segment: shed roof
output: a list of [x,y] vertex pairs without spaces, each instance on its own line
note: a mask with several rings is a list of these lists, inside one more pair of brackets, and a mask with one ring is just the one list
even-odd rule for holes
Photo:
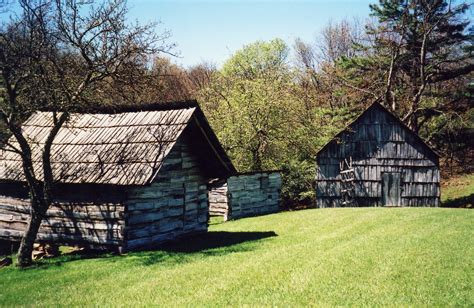
[[[229,175],[236,171],[204,116],[196,101],[148,105],[136,107],[127,106],[114,109],[97,109],[90,113],[72,113],[69,119],[60,130],[53,143],[51,155],[52,166],[55,179],[63,183],[82,183],[128,185],[145,185],[151,183],[160,169],[162,163],[178,139],[190,124],[202,137],[199,146],[208,149],[219,168],[218,175],[224,174]],[[24,135],[29,139],[32,148],[35,173],[41,178],[42,170],[41,153],[47,136],[52,126],[52,112],[43,111],[34,113],[22,126]],[[21,157],[16,153],[2,149],[0,153],[0,180],[23,181]],[[18,144],[12,136],[9,143]]]
[[340,137],[345,133],[351,130],[352,127],[360,121],[371,111],[376,109],[387,114],[391,117],[398,123],[406,130],[410,133],[431,153],[437,157],[441,156],[435,151],[416,133],[412,130],[395,115],[384,106],[378,102],[374,102],[368,107],[358,116],[328,142],[317,152],[317,156],[322,152],[333,142]]

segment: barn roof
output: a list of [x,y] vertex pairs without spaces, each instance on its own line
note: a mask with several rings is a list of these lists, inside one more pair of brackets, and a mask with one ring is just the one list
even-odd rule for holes
[[[207,169],[212,168],[216,169],[212,176],[224,176],[234,174],[236,171],[211,128],[196,101],[187,101],[149,105],[136,107],[126,106],[115,108],[99,108],[90,113],[72,113],[69,119],[60,130],[53,143],[51,155],[52,166],[55,179],[63,183],[82,183],[128,185],[145,185],[151,183],[160,169],[162,163],[186,128],[192,126],[195,136],[199,135],[197,148],[206,149],[208,156],[212,156],[212,164],[206,164]],[[40,178],[42,173],[41,150],[52,125],[52,112],[43,111],[34,113],[22,126],[24,135],[28,138],[32,147],[35,172]],[[0,151],[0,180],[23,181],[22,162],[19,154],[4,149]],[[12,137],[9,142],[15,146],[16,140]]]
[[353,126],[363,119],[370,111],[376,109],[387,114],[391,117],[405,129],[410,133],[430,152],[437,157],[441,156],[435,151],[416,133],[412,130],[395,115],[384,106],[378,102],[374,102],[367,108],[349,124],[337,134],[318,151],[316,155],[322,152],[333,142],[338,138],[339,138],[345,133],[349,132]]

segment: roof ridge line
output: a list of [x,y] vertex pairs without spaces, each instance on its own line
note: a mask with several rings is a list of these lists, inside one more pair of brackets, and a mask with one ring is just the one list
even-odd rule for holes
[[[187,109],[195,107],[199,107],[199,103],[194,98],[189,100],[146,103],[127,104],[113,105],[106,105],[86,106],[74,108],[70,110],[71,113],[76,114],[113,114],[138,112],[157,111],[163,111],[177,109]],[[61,112],[61,110],[54,110],[51,108],[45,107],[47,108],[42,108],[36,111],[39,112],[51,112],[56,111]]]

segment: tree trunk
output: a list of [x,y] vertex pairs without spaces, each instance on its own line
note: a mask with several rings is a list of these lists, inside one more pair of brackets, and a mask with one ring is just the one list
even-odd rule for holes
[[[31,201],[32,205],[31,216],[28,224],[27,229],[21,241],[17,259],[19,267],[26,267],[32,265],[32,254],[34,245],[40,226],[46,211],[34,209],[37,208],[43,208],[40,204],[40,202],[35,201],[33,197]],[[35,208],[33,205],[34,202],[38,202]]]
[[412,118],[410,127],[416,134],[420,134],[419,133],[418,115],[415,113]]

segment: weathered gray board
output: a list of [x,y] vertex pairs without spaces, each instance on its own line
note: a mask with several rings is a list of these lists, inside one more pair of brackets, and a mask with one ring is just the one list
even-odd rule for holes
[[387,172],[382,174],[382,201],[385,206],[400,206],[400,200],[401,196],[400,191],[400,173],[396,172]]
[[127,230],[126,249],[131,250],[146,247],[190,233],[207,231],[208,212],[207,179],[203,175],[197,157],[190,150],[187,144],[178,142],[163,164],[160,171],[152,185],[145,187],[138,187],[130,190],[127,202],[127,211],[125,219]]
[[209,191],[210,215],[217,216],[222,216],[226,219],[231,218],[235,219],[250,216],[260,215],[278,212],[280,203],[281,177],[280,172],[257,172],[253,173],[241,174],[236,176],[232,176],[227,179],[227,183],[221,181],[220,185],[213,185]]
[[[124,216],[125,206],[116,193],[109,191],[109,196],[105,196],[107,188],[101,187],[103,193],[94,194],[89,190],[90,195],[95,197],[85,201],[84,191],[78,191],[74,194],[70,190],[64,189],[70,194],[67,200],[56,200],[47,212],[46,216],[41,225],[37,238],[38,242],[53,242],[59,244],[68,244],[96,246],[123,246],[125,226]],[[15,196],[0,196],[0,238],[12,241],[19,241],[24,234],[30,215],[30,204],[28,199]],[[98,194],[102,194],[104,198],[95,198]]]
[[223,217],[224,221],[227,221],[229,217],[228,189],[226,181],[217,181],[209,185],[209,192],[208,196],[209,200],[209,212],[210,216],[216,216]]
[[[207,179],[203,173],[197,157],[186,143],[178,141],[163,163],[159,173],[152,184],[148,186],[122,187],[115,186],[111,189],[92,185],[96,189],[71,184],[63,201],[59,200],[49,209],[38,234],[38,241],[60,244],[81,244],[95,246],[115,246],[125,250],[132,250],[152,246],[188,233],[207,231],[208,216]],[[30,210],[29,200],[20,197],[0,196],[0,238],[19,242],[26,228]],[[86,201],[83,197],[89,197]]]
[[379,104],[375,104],[370,107],[356,120],[324,147],[317,155],[316,194],[318,207],[338,207],[342,205],[340,162],[352,157],[352,166],[355,177],[354,184],[355,206],[383,206],[388,202],[383,199],[383,174],[390,173],[400,173],[399,196],[399,206],[439,206],[440,192],[440,186],[439,157],[415,134],[405,126],[393,115]]

